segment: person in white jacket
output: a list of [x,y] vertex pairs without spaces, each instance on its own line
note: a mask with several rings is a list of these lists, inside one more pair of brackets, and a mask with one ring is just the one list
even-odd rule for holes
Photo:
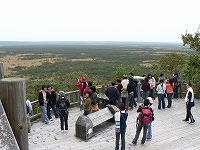
[[194,118],[191,112],[191,108],[194,107],[194,94],[191,83],[189,83],[185,86],[187,86],[187,91],[185,99],[186,105],[186,111],[187,109],[186,118],[182,121],[189,121],[190,118],[190,123],[188,124],[191,124],[195,122]]
[[164,80],[160,80],[160,84],[157,86],[156,90],[158,94],[158,109],[161,109],[161,104],[162,106],[162,108],[165,109],[165,99],[166,85],[162,82],[164,82]]

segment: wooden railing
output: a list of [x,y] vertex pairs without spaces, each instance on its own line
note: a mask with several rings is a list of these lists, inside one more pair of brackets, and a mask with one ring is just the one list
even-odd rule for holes
[[[70,104],[73,106],[71,107],[78,106],[79,102],[79,90],[76,90],[74,91],[67,92],[65,93],[67,97],[70,100]],[[38,118],[41,114],[41,106],[40,108],[38,100],[36,100],[31,102],[32,104],[33,110],[31,118],[31,120],[34,120]],[[187,84],[183,83],[181,84],[181,88],[179,88],[179,97],[181,98],[185,96],[186,92],[186,85]],[[200,96],[199,91],[200,89],[200,85],[193,85],[193,86],[195,93],[195,98],[199,98]],[[142,102],[141,94],[140,90],[141,84],[138,84],[138,102]],[[97,89],[97,93],[102,93],[101,88],[103,91],[103,87],[102,86],[98,86],[96,87]]]
[[[72,107],[77,106],[78,106],[79,102],[79,90],[77,90],[73,91],[65,92],[66,97],[70,100],[70,104]],[[41,108],[39,104],[38,100],[33,101],[31,102],[33,110],[32,113],[31,119],[32,121],[38,118],[39,116],[40,118],[41,112]],[[100,91],[102,87],[103,86],[97,86],[96,89],[97,89],[97,93],[100,93]]]

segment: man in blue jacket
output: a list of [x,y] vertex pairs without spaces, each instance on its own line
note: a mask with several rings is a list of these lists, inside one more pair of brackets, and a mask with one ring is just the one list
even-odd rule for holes
[[119,150],[119,145],[120,133],[121,135],[121,150],[125,150],[125,136],[126,128],[127,124],[126,126],[126,122],[128,115],[128,114],[125,109],[125,106],[122,102],[119,106],[120,111],[115,113],[115,119],[116,135],[116,141],[115,150]]

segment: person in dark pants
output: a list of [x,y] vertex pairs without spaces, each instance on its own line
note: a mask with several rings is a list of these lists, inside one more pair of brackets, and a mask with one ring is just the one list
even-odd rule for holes
[[58,118],[58,114],[56,108],[56,94],[51,85],[50,85],[46,87],[48,88],[47,89],[49,94],[49,99],[47,105],[47,114],[50,121],[52,121],[52,118],[50,109],[52,108],[53,112],[54,112],[55,118]]
[[59,99],[56,104],[56,106],[59,110],[60,121],[61,125],[61,130],[64,130],[64,126],[65,126],[65,130],[68,130],[68,109],[70,106],[69,100],[65,97],[65,95],[63,91],[59,92]]
[[186,118],[182,121],[189,121],[190,118],[190,120],[189,124],[191,124],[195,122],[194,118],[191,112],[191,108],[194,107],[194,94],[191,83],[189,83],[185,86],[187,86],[187,91],[185,99],[186,105],[186,111],[187,109]]
[[173,90],[174,84],[173,83],[173,79],[168,79],[170,80],[166,82],[166,90],[168,103],[167,108],[171,108],[172,102]]
[[[147,130],[150,123],[152,122],[153,118],[153,110],[150,108],[149,107],[150,103],[148,99],[145,99],[144,102],[144,104],[138,108],[137,112],[139,112],[140,113],[137,118],[137,127],[135,136],[132,142],[135,146],[137,143],[137,141],[139,137],[140,133],[143,127],[143,136],[141,142],[141,144],[144,144],[146,140]],[[147,113],[144,112],[149,112]]]
[[120,94],[116,87],[115,86],[115,82],[112,82],[110,87],[107,88],[105,92],[105,94],[109,99],[109,104],[117,106],[117,102],[118,102],[120,98]]
[[115,116],[115,125],[116,137],[115,150],[119,150],[119,144],[120,134],[121,136],[121,150],[125,150],[125,138],[126,126],[126,122],[128,115],[128,114],[125,109],[125,106],[122,102],[119,106],[120,111],[115,113],[114,118]]
[[174,89],[174,93],[173,97],[177,99],[178,97],[178,90],[180,85],[179,84],[179,78],[178,73],[176,73],[173,75]]
[[134,107],[137,107],[137,104],[135,99],[134,96],[135,95],[137,94],[136,85],[134,82],[133,77],[130,77],[129,80],[129,82],[127,86],[128,96],[129,102],[129,106],[132,111],[134,105]]
[[166,86],[163,82],[165,81],[161,80],[160,79],[160,84],[158,85],[156,91],[157,89],[158,97],[158,109],[161,109],[161,105],[164,110],[165,108],[165,98]]

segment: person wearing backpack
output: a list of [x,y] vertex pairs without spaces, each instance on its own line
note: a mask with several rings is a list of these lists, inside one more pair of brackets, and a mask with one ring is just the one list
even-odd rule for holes
[[126,125],[127,127],[126,122],[128,115],[127,111],[125,110],[125,106],[122,102],[119,106],[120,111],[116,112],[114,116],[115,120],[115,127],[116,137],[115,150],[119,150],[119,145],[120,133],[121,135],[121,150],[125,150],[125,139]]
[[59,100],[57,102],[56,107],[58,108],[59,112],[61,126],[61,130],[64,130],[64,124],[65,126],[65,130],[68,130],[68,109],[70,106],[69,100],[65,97],[65,95],[63,91],[60,91],[59,94]]
[[148,99],[145,99],[143,105],[138,108],[137,112],[139,112],[139,114],[137,118],[136,131],[135,137],[132,142],[135,146],[137,143],[137,141],[139,137],[140,133],[143,127],[143,136],[141,142],[141,144],[144,144],[146,140],[147,130],[147,129],[149,125],[150,122],[151,124],[152,120],[152,112],[150,108],[149,109],[149,104],[150,104]]
[[[148,97],[147,99],[149,100],[149,107],[152,112],[152,121],[154,121],[154,111],[153,113],[154,110],[153,101],[152,97]],[[152,138],[152,130],[151,126],[152,122],[150,123],[149,124],[147,129],[147,133],[146,138],[147,140],[151,140]]]

